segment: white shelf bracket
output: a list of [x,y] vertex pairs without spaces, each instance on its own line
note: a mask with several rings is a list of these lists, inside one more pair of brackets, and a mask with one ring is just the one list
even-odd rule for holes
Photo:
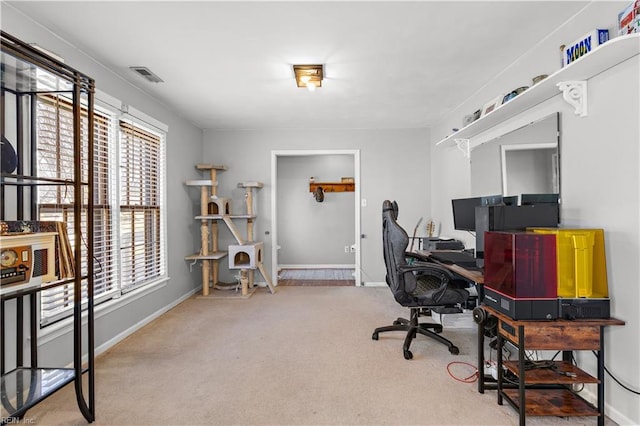
[[454,140],[458,149],[463,152],[465,158],[470,158],[470,140],[468,139],[456,138]]
[[557,83],[558,88],[562,91],[564,100],[570,105],[575,108],[575,114],[584,117],[588,115],[587,90],[587,81],[565,81]]

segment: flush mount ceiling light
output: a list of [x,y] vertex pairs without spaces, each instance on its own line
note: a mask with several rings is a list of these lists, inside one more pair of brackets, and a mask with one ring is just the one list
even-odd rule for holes
[[293,65],[297,86],[303,88],[305,87],[311,91],[315,90],[318,87],[322,87],[323,73],[323,65]]
[[140,66],[131,66],[130,69],[138,74],[147,80],[153,83],[159,83],[164,81],[146,67]]

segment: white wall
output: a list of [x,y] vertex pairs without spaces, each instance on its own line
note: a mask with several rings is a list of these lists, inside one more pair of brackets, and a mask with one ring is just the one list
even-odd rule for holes
[[[194,164],[200,160],[202,147],[202,131],[145,94],[143,90],[129,84],[82,52],[3,2],[1,20],[2,30],[27,42],[33,42],[62,56],[66,63],[94,78],[97,89],[112,96],[169,126],[167,137],[167,181],[168,273],[171,279],[165,286],[115,311],[107,312],[101,307],[96,308],[96,348],[112,343],[143,322],[163,311],[197,288],[196,270],[191,274],[183,256],[192,252],[193,237],[189,225],[194,221],[191,209],[193,195],[182,183],[194,176]],[[55,336],[49,336],[41,346],[39,360],[43,366],[65,365],[72,361],[70,348],[72,337],[70,333],[62,331]],[[7,320],[13,322],[11,314],[7,312]]]
[[278,244],[280,248],[278,255],[279,265],[297,266],[308,265],[352,265],[356,262],[354,253],[344,251],[344,247],[354,245],[355,225],[355,192],[328,192],[324,194],[324,201],[318,203],[309,190],[309,178],[314,175],[316,182],[340,182],[341,177],[354,177],[354,155],[333,155],[293,156],[279,156],[277,162],[277,196]]
[[[205,131],[203,161],[224,164],[229,168],[219,176],[219,195],[234,198],[234,205],[243,201],[242,194],[236,190],[237,183],[244,180],[257,180],[264,183],[264,187],[258,191],[258,214],[256,238],[265,242],[265,267],[271,271],[271,170],[270,157],[273,150],[360,150],[361,168],[361,198],[366,199],[368,206],[361,209],[361,233],[365,235],[361,242],[361,258],[362,282],[384,283],[384,267],[381,244],[381,206],[384,199],[396,199],[400,207],[399,223],[411,233],[419,218],[426,215],[429,209],[430,187],[429,164],[424,159],[428,157],[429,145],[429,132],[425,129],[373,130],[360,130],[286,129],[272,130]],[[234,241],[229,234],[221,232],[221,247]],[[221,267],[221,279],[229,280],[228,272]]]
[[[498,133],[516,122],[526,123],[557,111],[562,112],[560,146],[561,194],[562,199],[561,214],[563,226],[604,228],[612,315],[627,322],[624,327],[612,327],[606,330],[606,366],[621,381],[636,390],[640,389],[640,313],[639,270],[640,242],[640,177],[638,171],[640,130],[639,126],[640,60],[636,57],[589,80],[588,85],[589,116],[583,118],[576,116],[570,106],[558,95],[486,133]],[[462,116],[498,93],[520,85],[532,76],[543,72],[550,74],[560,67],[557,46],[598,26],[613,29],[616,14],[625,3],[593,2],[582,13],[532,49],[497,79],[489,83],[460,107],[459,113],[445,118],[438,126],[432,129],[431,159],[433,178],[433,215],[442,219],[453,236],[449,212],[440,207],[453,198],[470,194],[469,163],[455,147],[434,147],[435,143],[457,126]],[[607,377],[606,384],[606,413],[619,424],[640,424],[638,397],[625,390]],[[588,352],[578,352],[580,366],[595,375],[595,358]],[[436,177],[440,172],[458,176],[454,183],[439,186]],[[472,237],[462,234],[470,243]],[[587,392],[594,392],[593,387],[588,387]]]

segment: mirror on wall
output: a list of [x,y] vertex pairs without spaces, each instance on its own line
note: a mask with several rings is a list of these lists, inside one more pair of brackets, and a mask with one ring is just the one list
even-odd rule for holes
[[475,147],[471,151],[471,191],[473,196],[480,196],[498,194],[505,196],[515,196],[523,194],[543,194],[552,193],[559,194],[560,189],[559,142],[559,113],[555,113]]

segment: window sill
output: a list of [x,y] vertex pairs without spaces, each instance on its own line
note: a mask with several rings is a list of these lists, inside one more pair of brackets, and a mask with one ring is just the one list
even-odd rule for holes
[[[168,285],[169,276],[158,279],[138,289],[133,290],[118,297],[102,303],[95,307],[94,315],[96,320],[117,310]],[[73,317],[69,317],[56,323],[39,330],[38,343],[39,346],[52,341],[64,335],[72,332],[73,328]],[[86,326],[86,312],[83,312],[82,326]]]

